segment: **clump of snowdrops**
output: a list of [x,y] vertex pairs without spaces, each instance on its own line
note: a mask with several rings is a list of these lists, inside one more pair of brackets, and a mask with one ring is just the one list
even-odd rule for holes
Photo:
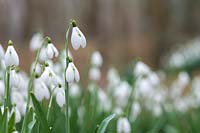
[[163,70],[154,71],[147,65],[141,61],[135,60],[129,64],[128,73],[121,77],[119,72],[113,67],[108,70],[107,75],[107,84],[104,89],[100,87],[99,82],[102,78],[101,73],[101,68],[103,64],[103,57],[99,51],[95,51],[91,54],[90,67],[88,73],[89,82],[86,89],[78,83],[81,78],[79,72],[69,48],[71,45],[75,51],[86,46],[86,38],[77,26],[75,21],[71,20],[67,28],[65,39],[65,47],[61,52],[56,48],[53,40],[49,37],[44,37],[41,33],[36,33],[32,38],[30,42],[30,47],[31,51],[36,52],[36,56],[31,66],[29,75],[19,68],[20,61],[13,42],[9,40],[6,52],[0,44],[0,101],[1,105],[0,114],[0,132],[5,133],[62,133],[90,133],[95,132],[99,133],[110,132],[124,133],[141,132],[165,132],[169,133],[188,132],[199,132],[198,125],[200,121],[199,113],[200,99],[200,77],[196,76],[192,78],[188,73],[183,71],[179,73],[176,78],[168,83],[168,76]]

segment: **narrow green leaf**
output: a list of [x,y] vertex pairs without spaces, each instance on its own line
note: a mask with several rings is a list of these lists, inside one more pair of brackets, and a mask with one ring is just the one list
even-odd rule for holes
[[7,126],[8,122],[7,124],[8,114],[8,108],[5,108],[4,112],[3,113],[2,122],[0,126],[0,133],[6,133],[7,132],[8,124]]
[[47,116],[43,114],[45,113],[43,112],[41,107],[39,103],[36,99],[33,93],[31,93],[31,96],[32,100],[35,110],[37,117],[38,115],[38,120],[40,121],[41,125],[41,126],[44,130],[45,133],[50,133],[50,131],[46,117],[44,116]]
[[8,125],[8,133],[13,133],[11,132],[15,131],[16,127],[15,129],[15,112],[13,112],[9,120]]
[[105,133],[105,131],[109,123],[115,116],[115,114],[112,114],[110,115],[103,120],[100,125],[98,129],[97,133]]
[[28,132],[26,133],[31,133],[34,126],[36,122],[35,112],[33,115],[33,119],[32,120],[28,125]]

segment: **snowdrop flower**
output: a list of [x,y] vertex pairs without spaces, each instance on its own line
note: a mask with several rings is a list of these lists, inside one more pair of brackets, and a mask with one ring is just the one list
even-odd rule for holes
[[80,95],[80,87],[76,84],[71,84],[69,88],[69,95],[72,97],[79,97]]
[[138,62],[137,63],[134,69],[134,74],[137,76],[144,75],[148,74],[151,70],[150,69],[147,65],[140,61]]
[[101,76],[101,72],[100,72],[99,68],[93,67],[89,70],[89,78],[92,80],[96,81],[100,80]]
[[[22,108],[25,103],[23,95],[19,92],[15,91],[12,91],[11,96],[11,100],[12,104],[16,104],[16,107],[20,109],[21,108]],[[13,88],[11,89],[13,90]]]
[[17,53],[14,48],[12,44],[13,44],[12,41],[9,41],[8,43],[9,45],[6,51],[5,55],[4,59],[5,57],[5,63],[6,67],[11,66],[18,66],[19,64],[19,58]]
[[99,51],[96,51],[92,54],[91,59],[91,64],[94,66],[98,67],[102,66],[103,60],[101,55]]
[[36,33],[36,35],[35,33],[31,39],[30,44],[30,48],[32,51],[36,51],[37,50],[41,47],[43,39],[42,34],[38,33]]
[[45,68],[45,69],[40,78],[45,84],[46,82],[46,85],[50,86],[54,86],[58,85],[58,79],[56,75],[52,69],[48,66],[46,67]]
[[131,111],[131,117],[133,121],[135,120],[141,111],[141,108],[139,103],[137,102],[136,102],[132,104]]
[[45,97],[45,99],[49,99],[50,97],[50,93],[47,87],[43,81],[40,80],[42,79],[36,79],[34,83],[35,87],[34,85],[34,93],[38,101],[42,101]]
[[78,71],[74,64],[72,63],[74,62],[70,62],[68,65],[66,72],[66,79],[68,83],[70,83],[74,82],[74,79],[77,83],[80,79],[80,76]]
[[46,51],[47,57],[50,59],[52,59],[54,56],[57,57],[59,53],[57,49],[52,43],[48,43]]
[[[40,63],[37,63],[35,70],[36,75],[37,74],[41,74],[42,70]],[[33,71],[35,63],[34,61],[31,66],[31,71]]]
[[47,51],[46,47],[43,47],[41,50],[39,57],[39,61],[43,62],[47,60],[48,60],[48,58],[46,52],[47,54],[46,50]]
[[3,48],[1,44],[0,45],[0,60],[3,59],[4,59],[5,50]]
[[82,32],[80,30],[76,25],[75,21],[73,21],[72,24],[73,25],[71,39],[72,47],[76,50],[78,50],[80,46],[83,48],[87,47],[86,46],[86,39]]
[[65,95],[64,90],[60,90],[62,91],[58,91],[56,95],[56,100],[57,104],[61,107],[63,107],[65,103]]
[[12,112],[15,112],[15,123],[19,123],[21,120],[21,115],[19,109],[16,107],[15,106]]
[[123,117],[122,117],[118,119],[117,124],[117,133],[131,133],[131,127],[129,122],[127,118]]
[[126,104],[128,100],[127,96],[128,98],[130,94],[132,88],[131,87],[127,82],[124,81],[120,83],[116,89],[115,87],[114,93],[114,97],[116,102],[119,106],[123,106],[126,105]]

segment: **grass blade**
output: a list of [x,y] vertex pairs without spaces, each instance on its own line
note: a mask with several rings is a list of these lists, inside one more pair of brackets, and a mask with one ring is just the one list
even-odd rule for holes
[[100,125],[98,129],[97,133],[105,133],[105,131],[109,123],[115,116],[115,114],[112,114],[110,115],[103,120]]

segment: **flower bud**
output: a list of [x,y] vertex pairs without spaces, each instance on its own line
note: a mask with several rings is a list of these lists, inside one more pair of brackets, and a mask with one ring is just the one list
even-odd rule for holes
[[6,67],[11,66],[18,66],[19,64],[19,58],[17,53],[12,45],[9,45],[6,51],[5,56],[5,63]]

